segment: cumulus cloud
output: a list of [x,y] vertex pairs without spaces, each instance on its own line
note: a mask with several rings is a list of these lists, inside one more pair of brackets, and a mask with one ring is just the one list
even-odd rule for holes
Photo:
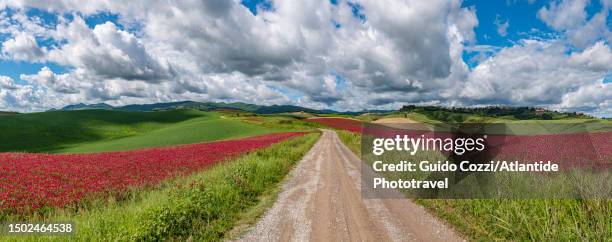
[[7,76],[0,76],[0,85],[1,89],[8,90],[13,90],[17,88],[13,82],[12,78],[11,78]]
[[23,61],[35,62],[39,62],[44,59],[46,49],[39,47],[36,41],[32,36],[25,33],[18,33],[15,37],[6,41],[2,45],[2,53],[7,59],[11,59]]
[[577,28],[568,30],[567,33],[569,39],[572,44],[580,48],[584,48],[588,46],[597,41],[600,41],[605,39],[610,43],[612,40],[612,34],[606,22],[608,18],[609,12],[609,7],[603,7],[601,11],[597,13],[587,22],[583,25]]
[[[77,11],[88,14],[103,10],[117,12],[126,17],[133,7],[141,7],[146,10],[131,17],[143,22],[143,36],[139,38],[118,28],[109,22],[90,29],[78,15],[71,21],[59,25],[52,36],[67,43],[49,51],[47,59],[60,64],[70,66],[93,77],[90,81],[101,80],[111,86],[111,79],[156,81],[161,82],[172,79],[172,84],[156,86],[170,86],[169,91],[178,94],[193,93],[222,98],[234,98],[241,95],[225,91],[214,86],[228,86],[229,80],[219,85],[216,76],[232,76],[237,74],[243,78],[239,85],[252,85],[250,89],[273,93],[289,99],[269,87],[276,86],[299,93],[303,100],[331,105],[348,96],[367,99],[371,90],[386,92],[403,91],[431,93],[453,75],[459,75],[467,70],[460,59],[463,42],[473,40],[473,28],[477,23],[474,10],[460,7],[461,2],[437,0],[427,4],[416,1],[403,2],[357,1],[338,1],[337,6],[327,1],[271,1],[274,11],[263,11],[255,15],[236,1],[183,1],[170,8],[156,4],[143,5],[137,2],[130,6],[116,2],[82,4],[67,0],[52,2],[13,1],[6,4],[18,7],[30,6],[52,11]],[[340,91],[334,75],[346,78],[345,90]],[[110,88],[96,88],[92,93],[111,98],[115,95],[103,95]],[[373,104],[392,99],[379,98]],[[355,7],[360,9],[360,16],[355,16]],[[361,91],[347,91],[355,87]],[[83,78],[73,78],[74,83]]]
[[[287,78],[283,74],[284,68],[302,59],[305,52],[304,42],[307,41],[302,33],[308,29],[293,25],[285,19],[279,19],[275,16],[255,16],[245,7],[234,1],[185,1],[173,8],[169,8],[161,6],[150,10],[146,22],[145,30],[151,40],[169,44],[173,49],[195,57],[201,70],[205,72],[220,73],[237,71],[252,76],[261,75],[278,76],[278,78]],[[297,7],[301,3],[295,3]],[[280,12],[285,8],[279,8]]]
[[27,75],[21,74],[20,79],[27,81],[33,84],[41,85],[51,89],[59,93],[65,93],[70,94],[79,93],[80,91],[78,84],[81,82],[75,82],[74,77],[69,74],[56,74],[51,71],[48,67],[43,67],[37,74],[31,75]]
[[560,2],[556,1],[551,2],[549,6],[541,8],[538,12],[538,17],[549,26],[554,29],[565,33],[567,38],[571,44],[579,48],[585,48],[602,39],[612,40],[612,35],[606,22],[608,17],[611,4],[606,1],[602,1],[602,9],[588,20],[587,17],[586,7],[590,1],[586,0],[564,0]]
[[598,116],[608,117],[612,116],[612,85],[604,83],[601,79],[582,86],[575,91],[563,95],[561,104],[554,105],[555,108],[566,111],[575,111],[591,113]]
[[612,71],[612,53],[609,46],[602,41],[601,41],[586,49],[582,52],[574,53],[571,55],[569,60],[573,65],[578,66],[594,71],[604,72],[608,71]]
[[548,25],[557,30],[564,30],[576,28],[582,25],[586,18],[586,12],[585,8],[589,0],[563,0],[561,1],[553,1],[546,7],[544,7],[538,11],[538,17],[544,21]]
[[[610,9],[606,7],[589,19],[585,10],[588,1],[554,1],[537,11],[538,18],[564,37],[549,39],[526,39],[504,48],[476,44],[474,28],[479,25],[475,7],[465,7],[461,0],[403,1],[356,0],[352,1],[271,0],[271,9],[260,9],[256,15],[236,0],[187,1],[90,1],[62,0],[58,1],[0,0],[0,8],[6,5],[17,10],[10,14],[0,10],[0,33],[10,36],[2,45],[2,56],[6,59],[59,64],[67,69],[57,74],[45,67],[37,73],[20,76],[27,85],[19,85],[0,79],[7,100],[33,100],[31,107],[57,107],[76,102],[108,102],[115,105],[135,103],[181,100],[241,101],[266,104],[298,104],[310,107],[349,110],[396,108],[406,103],[454,105],[474,105],[491,104],[548,106],[563,109],[589,110],[598,114],[610,106],[594,105],[580,106],[576,97],[592,91],[592,96],[600,98],[608,92],[592,84],[611,71],[610,31],[606,23]],[[118,21],[88,26],[84,19],[101,11],[119,15]],[[39,8],[57,16],[57,23],[51,25],[34,16],[26,16],[23,9],[31,7]],[[470,69],[463,59],[464,52],[480,52],[477,66]],[[495,22],[499,36],[508,35],[509,21],[498,16]],[[42,40],[53,44],[40,46]]]
[[[474,9],[460,7],[460,1],[436,1],[425,4],[418,1],[385,3],[377,1],[362,1],[360,13],[364,16],[365,21],[355,17],[351,6],[341,4],[337,7],[338,15],[336,20],[342,27],[334,32],[334,45],[329,55],[328,67],[347,80],[344,88],[341,92],[343,100],[338,101],[337,106],[350,107],[354,110],[366,108],[397,107],[406,102],[416,102],[427,99],[443,98],[448,95],[468,69],[461,59],[463,45],[474,40],[473,28],[478,24]],[[393,6],[384,6],[389,3]]]
[[74,20],[67,24],[58,26],[56,33],[58,41],[66,41],[67,43],[59,48],[51,50],[49,54],[49,60],[56,62],[63,65],[67,65],[91,71],[95,74],[108,79],[117,78],[128,80],[140,80],[156,82],[166,79],[172,78],[174,74],[172,68],[167,62],[159,61],[148,53],[141,41],[132,34],[122,30],[118,29],[114,23],[108,22],[97,25],[92,29],[88,28],[83,19],[79,16],[75,16]]
[[[612,57],[609,46],[599,43],[579,53],[567,56],[567,48],[561,41],[549,41],[527,40],[517,45],[503,49],[496,55],[476,67],[471,73],[461,94],[465,102],[482,102],[494,104],[539,106],[537,105],[555,106],[565,101],[573,93],[591,91],[595,92],[599,89],[590,89],[580,90],[598,80],[608,72],[612,71],[612,66],[606,60]],[[600,95],[593,92],[591,95]]]
[[[455,61],[451,59],[451,41],[449,33],[455,31],[455,35],[466,35],[457,41],[473,39],[473,27],[477,22],[473,10],[462,9],[458,1],[436,1],[426,4],[417,1],[401,2],[357,1],[350,3],[340,0],[336,6],[327,1],[318,2],[308,1],[273,1],[274,11],[265,11],[255,15],[236,2],[226,1],[222,4],[213,2],[187,2],[173,8],[162,8],[150,10],[145,29],[148,37],[154,42],[163,42],[166,48],[157,48],[156,53],[181,52],[181,59],[188,58],[198,63],[197,71],[205,73],[223,73],[237,71],[251,78],[259,79],[300,91],[310,100],[330,104],[342,99],[346,92],[338,92],[337,86],[330,82],[330,73],[344,76],[355,87],[379,91],[432,89],[439,83],[430,80],[448,78]],[[355,6],[359,6],[362,19],[354,14]],[[457,21],[451,23],[449,14]]]
[[41,107],[38,104],[40,97],[43,93],[36,90],[33,86],[29,85],[20,85],[16,84],[12,78],[5,76],[0,76],[0,108],[4,110],[24,110],[31,111]]

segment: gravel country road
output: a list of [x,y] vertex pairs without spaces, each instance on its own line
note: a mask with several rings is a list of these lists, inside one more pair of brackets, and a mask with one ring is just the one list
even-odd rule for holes
[[425,209],[408,199],[362,199],[360,182],[361,162],[340,140],[334,131],[324,130],[320,139],[294,169],[283,186],[276,202],[272,207],[254,227],[238,240],[243,241],[463,241],[454,231],[428,213]]

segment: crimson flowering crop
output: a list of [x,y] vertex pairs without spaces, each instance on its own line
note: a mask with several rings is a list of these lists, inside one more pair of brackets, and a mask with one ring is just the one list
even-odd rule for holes
[[309,118],[308,121],[316,122],[333,128],[345,130],[356,133],[361,133],[362,131],[363,123],[360,121],[352,119],[342,118]]
[[233,140],[168,147],[142,149],[129,151],[96,153],[90,154],[44,154],[22,153],[0,153],[0,210],[20,213],[36,210],[44,206],[53,207],[60,207],[72,204],[87,196],[96,196],[124,191],[131,187],[138,187],[154,185],[165,179],[178,175],[195,172],[215,163],[234,156],[273,144],[292,137],[303,135],[303,132],[286,132]]
[[[612,132],[576,132],[572,133],[562,133],[523,135],[489,134],[486,139],[485,151],[495,153],[495,160],[504,160],[524,162],[550,161],[559,164],[559,168],[564,170],[579,169],[592,169],[602,171],[610,171],[612,168]],[[434,138],[444,139],[453,138],[453,134],[446,132],[441,132],[426,130],[420,130],[398,129],[381,125],[368,125],[363,131],[363,135],[370,137],[383,138],[393,138],[397,135],[427,139]],[[445,155],[449,155],[449,152],[441,151]]]
[[525,161],[552,161],[558,163],[561,169],[584,168],[608,171],[612,168],[612,132],[578,132],[576,133],[552,134],[528,135],[509,135],[504,137],[504,142],[500,146],[499,158],[503,159]]

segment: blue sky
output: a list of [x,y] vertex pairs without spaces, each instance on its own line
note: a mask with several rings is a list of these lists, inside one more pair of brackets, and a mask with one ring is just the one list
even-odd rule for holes
[[[599,0],[555,1],[531,0],[464,0],[458,7],[447,1],[434,1],[429,4],[362,0],[281,1],[251,0],[172,3],[174,8],[157,8],[154,2],[138,1],[128,5],[120,1],[80,3],[67,0],[62,4],[44,0],[31,6],[21,1],[2,3],[0,40],[2,51],[0,62],[0,76],[8,77],[17,87],[7,83],[4,91],[0,91],[0,109],[35,110],[81,101],[120,104],[191,99],[221,101],[236,101],[297,104],[311,107],[350,110],[365,108],[396,108],[406,103],[452,105],[525,105],[586,112],[605,116],[610,114],[608,99],[612,75],[607,62],[612,25],[610,6]],[[549,88],[538,93],[514,90],[523,87],[529,90],[540,89],[530,85]],[[562,91],[560,98],[540,97],[546,93]],[[461,42],[449,37],[454,28],[460,32]],[[241,88],[227,89],[228,82],[234,82]],[[453,53],[460,45],[459,59],[454,59]],[[595,96],[598,100],[587,100],[581,96]],[[320,47],[321,40],[328,41],[329,45]],[[78,26],[81,19],[87,31]],[[423,21],[419,26],[411,23]],[[58,101],[51,103],[43,98]],[[526,76],[516,80],[521,73]],[[578,17],[584,11],[584,18]]]

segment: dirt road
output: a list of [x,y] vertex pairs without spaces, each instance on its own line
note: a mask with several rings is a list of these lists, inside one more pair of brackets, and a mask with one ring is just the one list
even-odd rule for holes
[[433,217],[423,208],[407,199],[362,199],[360,182],[361,162],[340,140],[335,132],[325,130],[321,138],[291,173],[283,187],[277,201],[252,230],[239,239],[245,241],[460,241],[461,239],[455,232]]

